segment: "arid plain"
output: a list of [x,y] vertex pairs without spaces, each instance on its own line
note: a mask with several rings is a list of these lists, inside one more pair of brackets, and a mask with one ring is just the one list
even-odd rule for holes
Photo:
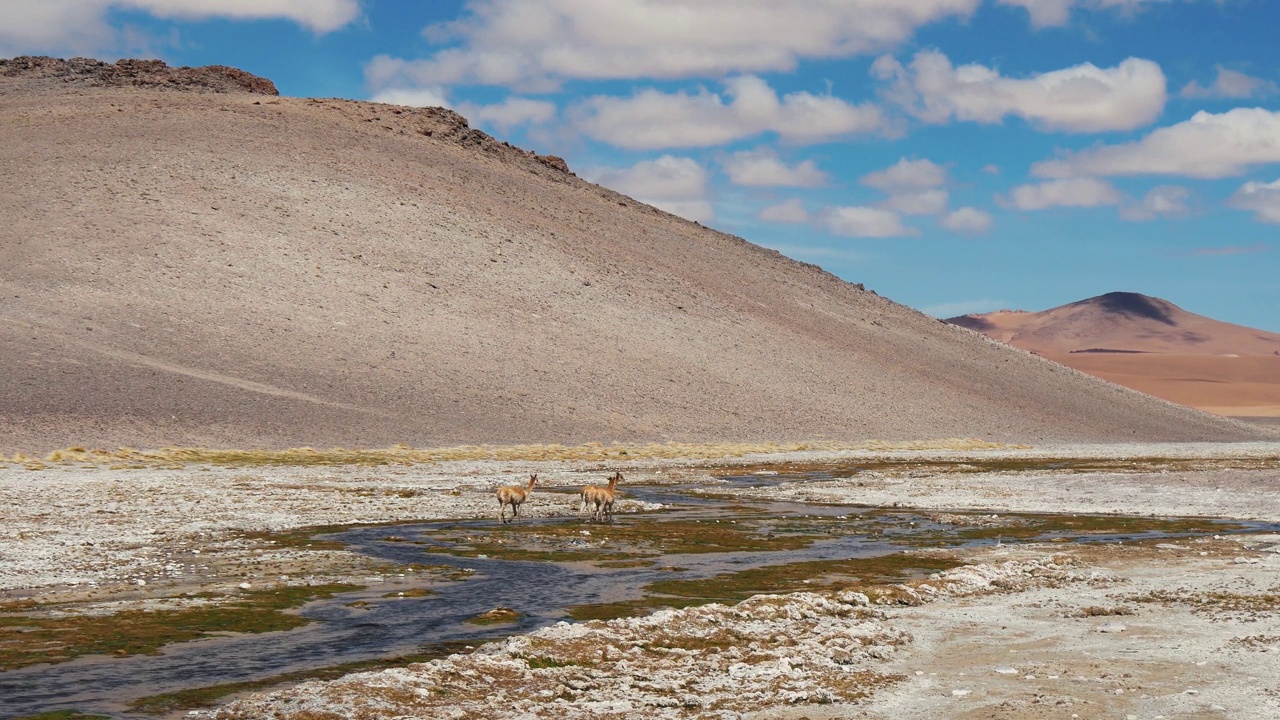
[[[316,528],[497,517],[492,488],[539,474],[542,483],[511,530],[517,546],[562,531],[605,546],[666,509],[624,494],[614,524],[588,524],[575,512],[576,488],[621,470],[632,486],[692,486],[712,496],[850,509],[895,508],[983,540],[958,546],[916,547],[906,556],[949,570],[880,582],[819,569],[776,589],[812,591],[550,626],[469,651],[322,681],[296,677],[151,712],[223,718],[564,717],[1280,717],[1280,621],[1277,617],[1280,436],[1271,426],[1235,422],[1128,390],[909,309],[809,266],[577,179],[558,160],[514,148],[471,129],[451,111],[273,96],[268,85],[235,73],[21,59],[0,64],[0,288],[0,587],[5,675],[56,671],[32,659],[144,655],[176,637],[169,627],[119,646],[128,622],[327,587],[366,586],[401,593],[445,581],[439,569],[399,567],[309,539]],[[1023,542],[1026,516],[1091,517],[1097,540],[1130,523],[1159,525],[1167,534],[1135,542]],[[784,478],[776,483],[729,485],[727,475]],[[386,451],[273,452],[302,445]],[[158,449],[240,447],[242,454]],[[822,481],[792,473],[845,468]],[[1205,519],[1240,521],[1216,533]],[[218,634],[196,632],[214,653]]]

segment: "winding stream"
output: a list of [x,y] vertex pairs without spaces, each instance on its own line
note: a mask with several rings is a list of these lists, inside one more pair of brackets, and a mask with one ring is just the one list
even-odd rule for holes
[[[443,565],[468,573],[467,580],[432,583],[427,597],[388,597],[384,585],[309,603],[299,613],[315,622],[293,631],[220,637],[165,646],[161,654],[120,657],[97,656],[0,673],[0,717],[10,718],[69,709],[117,718],[153,717],[128,710],[133,699],[185,689],[276,677],[287,673],[410,654],[437,643],[473,642],[532,630],[572,617],[610,616],[610,609],[650,598],[649,606],[732,599],[740,592],[795,589],[782,576],[739,582],[743,572],[821,561],[886,558],[920,545],[961,545],[1059,538],[1115,541],[1249,530],[1276,532],[1280,527],[1262,524],[1108,519],[1089,522],[1067,516],[1014,516],[1007,527],[937,522],[937,514],[888,509],[784,503],[698,495],[691,486],[627,486],[626,496],[668,506],[661,512],[619,516],[613,524],[597,524],[571,517],[526,520],[504,527],[491,520],[444,521],[353,529],[330,536],[355,550],[396,564]],[[491,626],[467,622],[500,605],[520,613],[514,621]],[[924,575],[931,570],[905,561],[887,581]],[[796,477],[729,477],[730,485],[763,485]]]

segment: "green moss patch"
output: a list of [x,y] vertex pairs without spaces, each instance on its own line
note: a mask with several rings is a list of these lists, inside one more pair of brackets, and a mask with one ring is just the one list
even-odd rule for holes
[[824,591],[850,588],[861,589],[902,582],[963,565],[957,560],[897,553],[878,557],[806,561],[747,569],[700,579],[676,579],[656,581],[645,586],[645,597],[629,601],[571,606],[568,610],[570,618],[580,621],[599,619],[603,620],[644,615],[663,607],[679,608],[716,602],[735,603],[757,594],[776,594],[800,591]]
[[[332,680],[354,672],[372,671],[424,662],[465,652],[474,645],[475,641],[460,640],[430,644],[416,653],[392,658],[381,658],[289,673],[252,681],[216,685],[145,697],[130,703],[130,710],[153,715],[168,715],[183,711],[209,706],[230,695],[266,690],[285,684],[316,680]],[[60,720],[61,716],[50,716],[50,720]]]
[[112,720],[109,716],[82,713],[75,710],[63,710],[18,717],[13,720]]
[[471,624],[482,625],[504,624],[516,622],[524,616],[517,611],[511,608],[500,606],[465,621]]
[[830,533],[805,532],[803,528],[777,528],[775,523],[762,518],[724,519],[680,519],[664,520],[658,516],[646,516],[606,525],[595,525],[585,528],[578,522],[527,527],[497,526],[485,531],[474,528],[441,527],[430,532],[433,539],[447,544],[428,551],[469,557],[484,556],[509,560],[564,562],[578,561],[627,562],[675,554],[696,554],[751,551],[775,551],[803,549]]
[[107,655],[124,656],[155,653],[166,644],[198,639],[221,633],[261,633],[293,629],[309,623],[308,619],[280,611],[339,593],[362,589],[357,585],[335,584],[331,585],[290,587],[241,593],[209,605],[175,610],[124,611],[107,618],[77,615],[50,617],[24,613],[0,613],[0,672],[46,662],[57,663],[88,655]]

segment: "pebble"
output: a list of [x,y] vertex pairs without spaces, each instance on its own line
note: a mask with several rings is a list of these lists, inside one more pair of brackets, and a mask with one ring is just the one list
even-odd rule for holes
[[1098,630],[1103,633],[1117,633],[1125,631],[1127,629],[1124,623],[1117,622],[1113,622],[1101,626]]
[[241,590],[242,589],[246,590],[251,588],[251,584],[247,582],[243,582],[238,585],[238,586]]
[[950,692],[953,697],[961,698],[971,694],[971,690],[957,689]]
[[146,581],[142,579],[138,579],[134,581],[137,586],[144,586],[146,585]]
[[994,669],[995,672],[999,674],[1010,675],[1016,674],[1018,673],[1017,669],[1009,666],[999,666]]

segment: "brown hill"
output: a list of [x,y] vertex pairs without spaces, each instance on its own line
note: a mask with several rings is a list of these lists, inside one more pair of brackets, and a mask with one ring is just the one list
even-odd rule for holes
[[1039,312],[1007,311],[957,317],[947,320],[1102,378],[1179,403],[1226,415],[1261,417],[1280,415],[1280,334],[1227,323],[1191,313],[1167,301],[1136,293],[1114,292]]
[[570,175],[560,160],[527,153],[471,129],[453,112],[357,102],[95,86],[21,74],[0,79],[0,346],[0,449],[41,449],[72,444],[288,446],[681,440],[911,439],[974,436],[995,440],[1229,440],[1273,435],[1112,386],[920,314],[806,264],[654,209]]

